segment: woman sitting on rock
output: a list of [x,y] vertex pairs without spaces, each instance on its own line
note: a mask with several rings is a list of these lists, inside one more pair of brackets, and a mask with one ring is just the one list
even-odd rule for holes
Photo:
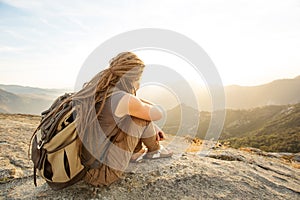
[[130,52],[123,52],[112,59],[108,68],[100,72],[78,92],[73,97],[73,101],[77,109],[77,117],[79,120],[77,127],[78,132],[83,144],[82,147],[82,163],[89,168],[84,180],[89,183],[96,186],[101,185],[108,185],[117,180],[118,180],[127,167],[130,161],[138,161],[143,158],[150,159],[168,157],[172,156],[172,152],[158,143],[165,138],[165,134],[152,122],[162,118],[162,112],[154,105],[146,101],[136,97],[136,91],[139,87],[140,79],[145,65],[136,55]]

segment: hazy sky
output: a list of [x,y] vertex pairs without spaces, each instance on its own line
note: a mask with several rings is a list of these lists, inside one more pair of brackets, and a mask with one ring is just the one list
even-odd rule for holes
[[172,30],[185,35],[199,44],[208,54],[216,65],[224,84],[257,85],[281,78],[292,78],[300,74],[300,0],[248,0],[206,0],[167,0],[103,1],[34,1],[0,0],[0,84],[16,84],[41,87],[56,88],[73,87],[80,68],[87,56],[100,44],[111,37],[126,31],[142,28],[162,28]]

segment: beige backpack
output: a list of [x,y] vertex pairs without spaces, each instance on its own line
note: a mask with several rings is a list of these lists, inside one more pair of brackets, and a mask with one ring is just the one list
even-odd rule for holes
[[[81,150],[82,144],[77,134],[75,123],[76,123],[76,114],[72,106],[72,101],[67,99],[73,94],[65,94],[57,99],[50,108],[42,113],[42,119],[40,124],[37,128],[32,137],[31,144],[31,159],[34,164],[34,183],[36,187],[36,174],[43,177],[52,189],[57,190],[67,187],[81,180],[87,171],[81,162]],[[52,111],[58,106],[62,106],[59,112],[55,113]]]

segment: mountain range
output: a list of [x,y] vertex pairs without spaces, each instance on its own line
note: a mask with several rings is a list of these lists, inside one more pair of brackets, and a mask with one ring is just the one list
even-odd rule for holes
[[[225,108],[234,109],[248,109],[268,105],[282,105],[300,103],[300,75],[292,79],[283,79],[275,80],[269,83],[255,86],[246,86],[232,85],[224,87],[225,101]],[[189,84],[183,82],[173,82],[159,88],[155,86],[152,90],[149,86],[146,91],[141,92],[144,98],[161,105],[167,109],[171,109],[181,103],[202,111],[212,111],[212,101],[211,94],[208,88],[200,85],[194,81]],[[222,98],[215,98],[214,100],[218,105]]]
[[[293,79],[282,79],[258,86],[243,86],[233,85],[224,87],[224,90],[226,99],[226,108],[235,109],[247,109],[269,105],[283,105],[299,103],[300,101],[300,75]],[[49,107],[56,97],[70,91],[67,89],[46,89],[13,85],[6,85],[0,84],[0,112],[13,113],[38,114]],[[196,104],[192,102],[192,97],[187,93],[186,84],[176,83],[171,88],[176,88],[182,98],[177,103],[176,98],[170,96],[170,93],[158,92],[154,91],[145,96],[152,98],[153,102],[159,103],[165,108],[170,109],[177,106],[181,103],[191,106],[192,107]],[[200,110],[207,111],[211,111],[211,101],[209,93],[210,92],[200,89],[195,92]]]
[[257,86],[240,86],[234,85],[225,87],[226,101],[226,108],[238,109],[242,109],[253,108],[268,105],[282,105],[300,103],[300,76],[298,76],[293,79],[286,79],[276,80],[270,83],[265,84]]
[[40,114],[42,111],[47,109],[52,103],[54,99],[63,94],[68,90],[66,89],[46,89],[20,86],[16,85],[6,85],[0,84],[0,112],[5,113],[12,113],[35,114]]

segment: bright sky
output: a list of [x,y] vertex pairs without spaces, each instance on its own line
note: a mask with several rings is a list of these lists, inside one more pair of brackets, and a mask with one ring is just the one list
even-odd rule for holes
[[225,85],[235,84],[244,85],[256,85],[282,78],[293,78],[300,74],[300,0],[294,0],[205,0],[162,0],[102,1],[55,1],[51,0],[39,1],[28,0],[24,1],[10,0],[0,1],[0,84],[15,84],[39,87],[56,88],[73,88],[77,75],[83,62],[92,51],[103,42],[112,37],[123,32],[141,28],[160,28],[172,30],[183,34],[198,43],[207,53],[215,64]]

